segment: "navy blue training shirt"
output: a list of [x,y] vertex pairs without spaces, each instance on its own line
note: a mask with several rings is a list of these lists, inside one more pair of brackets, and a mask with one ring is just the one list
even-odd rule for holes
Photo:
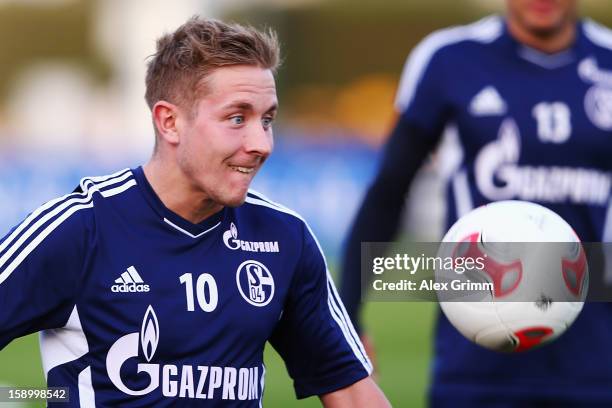
[[32,213],[0,241],[0,349],[16,337],[39,331],[42,358],[48,385],[70,388],[70,404],[55,403],[59,406],[120,406],[124,407],[213,405],[260,407],[265,384],[264,345],[269,340],[284,359],[298,397],[324,394],[347,386],[369,375],[371,366],[338,297],[319,245],[306,223],[297,214],[250,191],[244,204],[236,208],[226,208],[197,225],[186,221],[163,205],[145,178],[142,168],[124,170],[109,176],[84,178],[73,193],[49,202]]

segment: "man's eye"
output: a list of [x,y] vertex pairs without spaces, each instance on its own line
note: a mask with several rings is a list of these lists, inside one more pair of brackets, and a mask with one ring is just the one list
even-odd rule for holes
[[240,125],[244,123],[244,117],[242,116],[234,116],[230,118],[230,122],[235,125]]
[[274,118],[270,117],[266,117],[262,119],[262,124],[264,128],[267,128],[271,126],[274,120]]

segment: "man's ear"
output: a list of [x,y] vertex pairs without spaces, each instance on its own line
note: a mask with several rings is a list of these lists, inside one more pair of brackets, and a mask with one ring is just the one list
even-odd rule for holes
[[177,127],[177,120],[179,112],[178,106],[163,100],[157,102],[152,109],[152,117],[159,137],[167,143],[175,145],[179,143],[179,133]]

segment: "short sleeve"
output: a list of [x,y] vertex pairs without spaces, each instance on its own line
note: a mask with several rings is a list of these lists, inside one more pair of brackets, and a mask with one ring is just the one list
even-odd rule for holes
[[0,240],[0,349],[15,338],[45,329],[61,327],[66,323],[74,305],[83,266],[86,243],[86,229],[84,219],[79,211],[87,207],[77,200],[71,200],[68,195],[64,200],[58,199],[44,205],[35,211]]
[[295,273],[290,292],[281,320],[270,341],[285,361],[289,374],[293,378],[296,394],[300,398],[328,393],[346,387],[371,374],[372,366],[342,304],[327,270],[326,264],[317,241],[305,224],[304,226],[304,240],[302,253]]
[[402,118],[421,129],[427,133],[436,133],[444,126],[450,105],[448,101],[446,84],[448,75],[446,71],[442,53],[439,48],[437,38],[438,34],[432,34],[420,43],[410,54],[403,69],[396,96],[395,107]]

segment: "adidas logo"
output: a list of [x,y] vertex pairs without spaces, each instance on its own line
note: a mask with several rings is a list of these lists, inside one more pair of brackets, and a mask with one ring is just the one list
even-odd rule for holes
[[122,273],[120,277],[115,280],[115,284],[111,286],[111,291],[116,293],[118,292],[122,293],[127,292],[149,292],[150,290],[149,285],[145,284],[143,280],[137,271],[134,266],[130,266],[127,270]]
[[475,95],[470,104],[469,109],[470,113],[475,116],[496,116],[505,114],[507,110],[506,104],[496,89],[492,86],[487,86],[480,91],[479,93]]

